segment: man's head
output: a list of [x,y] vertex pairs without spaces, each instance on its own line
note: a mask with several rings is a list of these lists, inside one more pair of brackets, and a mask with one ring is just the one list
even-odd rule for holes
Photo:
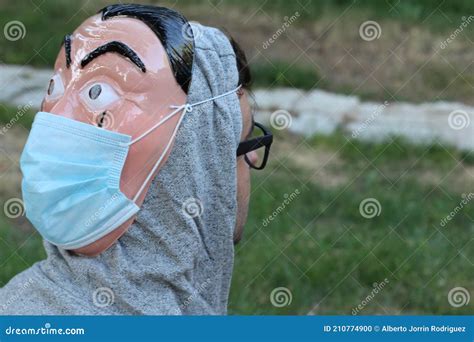
[[[42,106],[45,111],[129,135],[134,139],[169,114],[171,105],[185,104],[191,78],[194,51],[193,40],[189,35],[189,23],[179,13],[165,8],[137,5],[113,5],[105,8],[82,24],[71,34],[66,36],[55,64],[55,72],[51,80]],[[120,189],[129,199],[134,197],[161,154],[181,116],[176,115],[131,148],[121,176]],[[243,126],[241,141],[246,140],[252,132],[253,120],[248,98],[251,80],[250,73],[244,53],[235,42],[231,40],[236,56],[236,62],[239,73],[239,82],[242,86],[239,95],[241,111]],[[250,187],[249,166],[242,155],[237,162],[237,189],[238,211],[234,238],[236,242],[240,239],[247,216]],[[126,231],[134,219],[132,218],[114,231],[96,242],[76,251],[88,255],[95,255],[108,248]],[[140,206],[146,194],[145,190],[136,202]],[[248,152],[247,159],[256,159],[256,152]],[[160,165],[166,162],[168,152]]]

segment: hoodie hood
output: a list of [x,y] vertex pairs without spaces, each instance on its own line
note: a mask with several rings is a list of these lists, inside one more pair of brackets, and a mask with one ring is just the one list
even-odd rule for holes
[[[233,234],[237,215],[236,176],[236,152],[242,130],[242,119],[237,94],[232,94],[193,107],[191,111],[185,113],[168,160],[153,181],[135,221],[124,235],[108,250],[94,258],[78,256],[44,242],[48,257],[15,277],[0,291],[0,314],[83,314],[87,315],[136,314],[159,315],[188,314],[226,314],[233,263]],[[195,42],[195,49],[192,76],[187,103],[195,103],[227,92],[238,87],[238,74],[235,54],[227,37],[217,29],[192,23]]]

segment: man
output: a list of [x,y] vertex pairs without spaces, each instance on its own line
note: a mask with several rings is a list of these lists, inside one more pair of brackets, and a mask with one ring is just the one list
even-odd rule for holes
[[[188,23],[176,12],[158,7],[135,5],[112,5],[85,21],[66,41],[58,57],[41,113],[37,116],[22,157],[23,189],[27,215],[43,236],[48,257],[15,277],[0,291],[0,314],[225,314],[233,265],[233,244],[240,239],[247,216],[250,185],[250,168],[264,168],[272,140],[271,135],[263,126],[256,124],[262,135],[251,140],[254,124],[248,99],[250,75],[243,52],[219,30],[193,24],[194,39],[189,40]],[[116,150],[123,152],[120,173],[120,188],[113,193],[108,190],[88,191],[90,183],[103,185],[101,178],[110,155]],[[125,206],[136,206],[138,214],[123,215],[111,225],[106,213],[114,214],[122,200]],[[88,170],[89,178],[71,186],[71,170],[79,168],[74,158],[80,158],[80,170]],[[113,195],[100,198],[95,207],[91,206],[97,193]],[[50,145],[41,146],[50,136],[59,137]],[[92,151],[75,139],[82,139],[96,149]],[[61,194],[48,205],[51,194],[59,190]],[[266,150],[261,159],[257,156],[256,149]],[[104,159],[103,165],[95,160],[97,155]],[[122,139],[119,144],[111,145],[115,138]],[[157,26],[165,27],[166,32],[158,31]],[[54,158],[55,168],[47,164]]]

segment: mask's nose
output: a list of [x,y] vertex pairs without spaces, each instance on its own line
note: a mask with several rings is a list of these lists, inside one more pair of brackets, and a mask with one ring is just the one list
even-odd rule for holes
[[57,114],[57,115],[77,120],[82,121],[78,110],[80,107],[78,102],[75,96],[66,92],[53,106],[50,111],[53,114]]

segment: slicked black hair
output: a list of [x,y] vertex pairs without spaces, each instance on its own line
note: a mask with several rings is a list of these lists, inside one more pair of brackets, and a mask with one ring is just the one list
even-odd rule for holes
[[122,16],[134,18],[139,20],[146,24],[156,35],[163,45],[168,57],[174,75],[177,82],[187,95],[191,80],[194,51],[194,44],[191,27],[186,18],[178,12],[164,7],[135,4],[113,4],[105,7],[98,12],[102,14],[102,20],[106,20],[113,17]]
[[238,43],[230,36],[228,36],[233,49],[236,56],[236,63],[239,75],[239,84],[245,89],[250,90],[253,82],[251,71],[244,51]]

